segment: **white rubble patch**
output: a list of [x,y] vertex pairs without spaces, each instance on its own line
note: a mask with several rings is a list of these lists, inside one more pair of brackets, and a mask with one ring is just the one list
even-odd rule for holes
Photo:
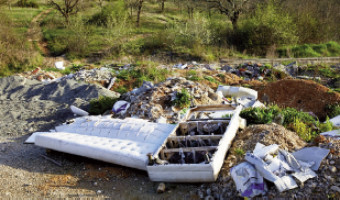
[[297,159],[306,162],[314,162],[314,165],[310,168],[316,171],[319,167],[321,163],[321,162],[329,153],[330,151],[331,150],[318,147],[307,147],[293,153],[293,156]]
[[75,106],[71,105],[70,108],[72,112],[76,115],[83,116],[88,116],[89,114],[89,113]]
[[63,61],[57,61],[59,62],[55,62],[55,67],[60,70],[65,70],[64,63]]
[[340,115],[339,115],[335,117],[329,120],[329,121],[333,123],[334,126],[339,127],[340,127]]
[[[258,173],[257,178],[260,182],[256,182],[257,184],[262,183],[261,181],[263,178],[268,181],[274,183],[279,192],[281,192],[299,187],[293,178],[294,177],[302,183],[309,179],[318,176],[313,170],[318,170],[321,162],[328,154],[330,150],[317,147],[307,147],[291,154],[285,150],[279,149],[277,144],[266,146],[257,142],[253,153],[247,153],[245,157],[246,161],[257,170],[251,171],[251,175]],[[232,177],[236,185],[242,196],[250,198],[267,192],[265,187],[257,187],[241,181],[247,176],[243,174],[239,176],[233,176],[235,167],[239,171],[249,171],[249,167],[242,163],[231,169]],[[254,175],[248,178],[256,177]],[[241,182],[244,184],[240,186]],[[276,154],[278,156],[272,156]],[[250,178],[250,183],[252,183]]]
[[160,124],[148,122],[140,119],[114,119],[109,116],[85,116],[87,117],[76,118],[74,122],[70,124],[64,124],[55,128],[56,132],[52,133],[47,132],[45,133],[34,134],[35,138],[28,140],[31,142],[33,141],[35,145],[46,148],[91,158],[142,170],[146,170],[146,166],[148,162],[147,154],[156,152],[166,139],[175,129],[178,125],[166,124]]
[[340,140],[340,129],[336,129],[338,130],[329,131],[329,132],[320,133],[320,135],[327,136],[331,137],[335,139]]

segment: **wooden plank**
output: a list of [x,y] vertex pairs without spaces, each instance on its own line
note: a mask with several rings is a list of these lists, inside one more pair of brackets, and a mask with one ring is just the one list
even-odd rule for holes
[[178,141],[195,140],[201,139],[204,140],[209,140],[207,139],[216,140],[220,139],[224,136],[222,135],[196,135],[192,136],[172,136],[168,137],[168,140]]
[[192,147],[180,148],[164,149],[162,151],[167,154],[170,153],[176,153],[181,151],[185,152],[200,151],[209,151],[216,150],[217,148],[217,146],[207,146],[205,147]]

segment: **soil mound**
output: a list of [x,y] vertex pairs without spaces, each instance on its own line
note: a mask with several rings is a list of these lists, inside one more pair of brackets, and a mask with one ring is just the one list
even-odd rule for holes
[[328,88],[312,81],[306,80],[299,80],[287,79],[267,84],[264,89],[259,91],[259,99],[265,102],[278,104],[281,107],[291,107],[307,112],[312,112],[316,115],[321,119],[324,119],[326,116],[325,107],[329,104],[340,103],[340,93],[330,91]]

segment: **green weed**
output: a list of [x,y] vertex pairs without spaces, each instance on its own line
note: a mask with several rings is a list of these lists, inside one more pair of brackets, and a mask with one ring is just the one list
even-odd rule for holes
[[107,111],[112,109],[112,108],[114,104],[117,100],[118,99],[110,97],[104,96],[102,96],[97,99],[94,99],[90,100],[90,106],[89,113],[93,115],[98,115],[102,114]]
[[189,107],[191,103],[191,99],[192,99],[188,91],[184,88],[182,88],[182,89],[179,93],[179,90],[176,95],[176,99],[173,101],[173,105],[174,105],[179,108],[181,109]]
[[240,156],[244,156],[245,155],[245,151],[241,148],[236,148],[235,151],[236,154]]

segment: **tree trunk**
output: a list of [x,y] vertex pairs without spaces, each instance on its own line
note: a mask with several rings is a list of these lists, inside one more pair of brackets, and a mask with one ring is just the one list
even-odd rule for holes
[[162,0],[161,8],[161,12],[164,12],[165,2],[167,0]]
[[137,15],[136,25],[139,27],[140,25],[140,16],[142,8],[142,5],[144,0],[139,0],[138,8]]
[[234,31],[237,30],[238,26],[238,21],[240,12],[234,12],[232,16],[231,15],[230,19],[232,23],[233,29]]

